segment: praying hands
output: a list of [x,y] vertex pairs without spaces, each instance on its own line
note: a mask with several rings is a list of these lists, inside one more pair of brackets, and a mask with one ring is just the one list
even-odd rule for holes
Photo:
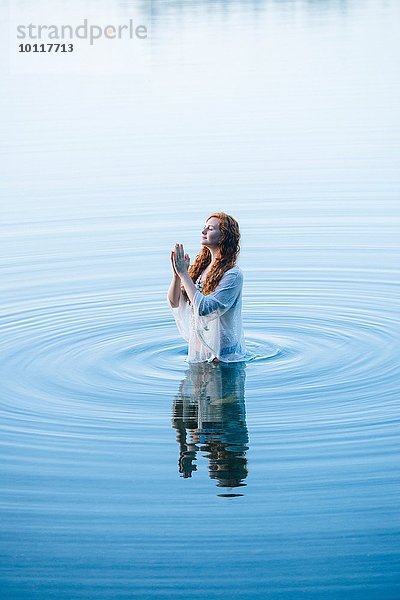
[[173,270],[176,276],[180,278],[187,272],[190,265],[190,260],[189,255],[184,253],[183,245],[176,243],[175,248],[171,252],[171,261]]

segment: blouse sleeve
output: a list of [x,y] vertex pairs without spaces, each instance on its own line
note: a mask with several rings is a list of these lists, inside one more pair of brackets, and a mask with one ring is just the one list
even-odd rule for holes
[[189,343],[190,332],[191,312],[191,307],[189,303],[184,298],[182,292],[180,295],[178,307],[174,308],[169,302],[168,297],[167,299],[177,326],[179,332],[182,337]]
[[230,309],[238,297],[242,288],[243,276],[240,271],[236,270],[231,272],[226,272],[221,279],[216,289],[212,294],[204,295],[198,290],[196,291],[193,299],[194,311],[198,321],[203,321],[204,324],[215,319],[223,314]]

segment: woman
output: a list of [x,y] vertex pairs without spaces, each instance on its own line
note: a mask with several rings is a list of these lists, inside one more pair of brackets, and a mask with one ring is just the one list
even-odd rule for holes
[[182,244],[177,244],[171,253],[173,276],[168,292],[168,300],[180,334],[188,343],[188,362],[236,362],[248,359],[249,355],[246,351],[241,317],[243,274],[236,263],[240,248],[239,244],[240,238],[239,225],[234,218],[224,213],[215,213],[209,217],[202,231],[202,248],[191,267],[189,256],[185,254]]

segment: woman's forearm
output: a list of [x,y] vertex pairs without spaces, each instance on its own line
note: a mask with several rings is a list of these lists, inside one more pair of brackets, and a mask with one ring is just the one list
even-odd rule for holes
[[180,278],[182,283],[189,298],[191,303],[193,303],[193,299],[195,294],[197,290],[196,286],[190,276],[188,272],[187,271],[184,273],[180,274]]
[[173,275],[170,286],[168,292],[168,299],[173,309],[179,307],[179,302],[181,291],[181,281],[178,275]]

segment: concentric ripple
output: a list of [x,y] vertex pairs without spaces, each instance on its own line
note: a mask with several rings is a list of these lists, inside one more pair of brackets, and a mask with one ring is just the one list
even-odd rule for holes
[[[133,289],[108,295],[93,292],[90,297],[82,297],[62,303],[48,302],[32,308],[5,311],[1,321],[2,336],[0,374],[4,391],[1,407],[4,414],[17,420],[35,417],[52,418],[52,424],[88,421],[146,421],[149,407],[158,405],[161,397],[172,396],[187,368],[185,342],[180,339],[165,302],[165,291],[156,292],[144,306],[141,294]],[[304,289],[248,311],[254,301],[252,297],[246,298],[245,327],[247,347],[259,358],[247,364],[247,397],[252,401],[252,412],[258,428],[285,420],[286,427],[295,422],[298,429],[311,423],[324,423],[331,428],[349,422],[367,422],[371,419],[388,422],[393,418],[397,393],[393,383],[399,368],[396,346],[399,326],[394,287],[381,281],[378,288],[350,284],[347,280],[331,282],[329,286],[319,287],[318,280],[307,279]],[[338,304],[338,289],[345,301]]]
[[[181,379],[187,364],[185,343],[178,338],[171,321],[160,305],[148,305],[145,312],[139,298],[136,303],[133,291],[129,298],[122,294],[60,305],[52,304],[34,309],[18,310],[2,315],[2,359],[0,369],[4,390],[3,408],[15,413],[50,414],[66,417],[72,407],[77,418],[85,417],[114,419],[121,415],[137,419],[141,411],[147,415],[149,398],[144,405],[140,402],[148,396],[154,397],[171,392]],[[264,344],[260,355],[261,343],[253,343],[260,360],[275,353],[273,345]],[[163,311],[162,319],[149,319],[149,314],[159,314]]]

